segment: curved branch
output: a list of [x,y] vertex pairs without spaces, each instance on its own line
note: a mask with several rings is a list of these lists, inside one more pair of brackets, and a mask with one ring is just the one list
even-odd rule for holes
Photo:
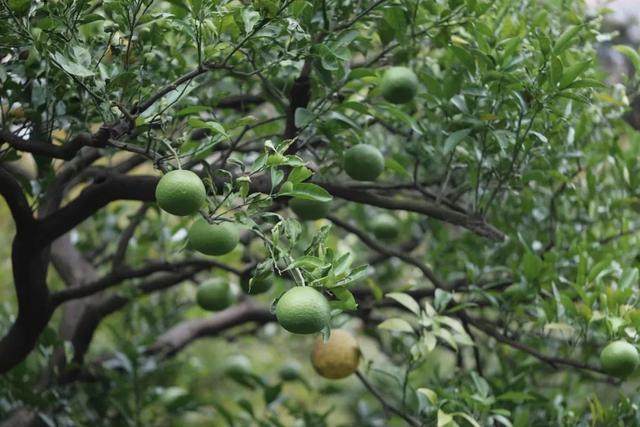
[[0,194],[5,200],[10,210],[15,222],[18,233],[25,231],[34,226],[35,222],[30,206],[20,185],[11,173],[4,167],[0,165]]
[[486,222],[483,218],[474,217],[447,208],[435,203],[431,203],[423,200],[395,198],[381,196],[370,192],[349,188],[332,183],[326,182],[315,182],[334,196],[347,200],[388,209],[410,211],[426,215],[439,220],[464,227],[477,234],[495,241],[503,241],[507,238],[502,232]]
[[50,242],[69,231],[88,218],[98,210],[116,200],[130,200],[155,201],[155,188],[159,178],[154,176],[137,176],[106,174],[103,180],[95,183],[86,188],[79,196],[62,208],[41,220],[42,233],[39,237],[40,241],[45,243]]
[[137,278],[145,277],[158,272],[178,272],[182,269],[189,268],[197,268],[201,270],[207,268],[213,267],[230,272],[240,277],[244,272],[214,260],[197,259],[195,260],[186,260],[173,263],[169,262],[152,262],[140,268],[135,269],[127,268],[120,268],[92,283],[83,286],[67,288],[50,295],[51,304],[55,307],[67,301],[89,296],[119,284],[126,280]]
[[538,351],[504,335],[479,320],[472,318],[462,311],[455,314],[461,319],[487,335],[492,337],[498,341],[511,347],[529,354],[549,365],[554,369],[558,369],[558,365],[568,366],[582,370],[585,370],[607,375],[603,370],[595,366],[569,359],[546,355]]
[[227,329],[247,323],[251,323],[264,324],[275,320],[275,316],[266,308],[258,306],[248,300],[218,313],[214,316],[202,319],[196,319],[183,322],[170,329],[162,335],[147,349],[146,353],[150,355],[158,354],[164,357],[169,357],[174,355],[197,339],[202,337],[215,335]]
[[412,417],[406,414],[389,403],[386,400],[381,393],[376,390],[368,381],[360,371],[356,371],[356,375],[365,387],[382,405],[385,411],[393,413],[403,419],[411,426],[415,427],[419,427],[423,424],[416,420]]

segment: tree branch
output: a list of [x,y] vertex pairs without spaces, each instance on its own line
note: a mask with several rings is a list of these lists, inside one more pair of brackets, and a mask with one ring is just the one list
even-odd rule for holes
[[360,371],[356,371],[356,375],[365,387],[383,406],[384,410],[392,413],[398,416],[406,421],[410,426],[417,427],[421,427],[421,423],[410,416],[406,414],[391,404],[387,402],[385,398],[372,386]]
[[183,349],[197,339],[202,337],[216,335],[227,329],[247,323],[251,323],[264,324],[275,320],[275,316],[266,308],[257,306],[249,300],[247,300],[239,304],[233,306],[210,317],[202,319],[194,319],[180,323],[167,331],[156,340],[146,351],[147,355],[152,355],[156,354],[165,357],[171,357]]
[[443,289],[450,289],[449,285],[437,277],[433,271],[425,264],[407,254],[388,247],[389,246],[384,246],[368,236],[368,234],[345,221],[341,220],[333,215],[326,216],[331,222],[349,232],[356,235],[363,243],[372,249],[386,256],[398,258],[399,259],[418,268],[432,283],[435,287]]
[[423,200],[396,198],[382,196],[366,191],[358,190],[327,182],[314,182],[318,185],[322,186],[332,195],[343,199],[387,209],[411,211],[425,215],[445,222],[464,227],[477,234],[495,241],[503,241],[507,238],[502,232],[486,222],[483,218],[477,218],[447,208],[435,203],[431,203]]
[[17,232],[22,233],[27,231],[35,226],[35,220],[28,202],[20,185],[14,177],[4,166],[0,165],[0,194],[5,200],[10,210],[16,226]]
[[472,318],[465,313],[461,311],[455,314],[461,319],[487,335],[491,336],[498,341],[511,347],[529,354],[546,363],[555,369],[558,369],[558,365],[563,365],[572,367],[583,370],[591,371],[606,375],[603,370],[595,366],[560,357],[549,356],[508,337],[502,334],[479,320]]
[[191,259],[173,263],[169,262],[151,262],[143,267],[134,269],[121,267],[113,271],[109,274],[89,284],[79,287],[68,288],[54,293],[50,296],[51,304],[56,307],[65,302],[71,300],[85,297],[107,289],[129,279],[145,277],[158,272],[180,272],[180,270],[187,268],[196,268],[200,270],[214,267],[241,276],[244,272],[212,259]]

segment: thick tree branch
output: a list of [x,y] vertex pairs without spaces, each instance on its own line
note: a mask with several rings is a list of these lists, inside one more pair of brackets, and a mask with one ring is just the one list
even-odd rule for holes
[[241,276],[244,272],[212,259],[190,259],[172,263],[170,262],[151,262],[144,266],[139,268],[127,268],[121,267],[113,271],[109,274],[93,282],[80,287],[67,288],[50,295],[51,304],[55,307],[69,300],[86,297],[109,288],[127,280],[149,276],[152,274],[160,272],[179,272],[184,269],[191,268],[203,269],[210,268],[217,268]]
[[31,209],[23,191],[19,183],[14,177],[4,166],[0,165],[0,194],[5,200],[10,210],[15,222],[18,233],[24,232],[34,227],[35,223]]
[[275,320],[274,315],[266,308],[258,306],[248,300],[236,305],[235,305],[208,318],[191,320],[180,323],[167,331],[156,340],[154,344],[149,347],[146,353],[150,355],[155,354],[161,355],[166,358],[172,356],[200,337],[216,335],[227,329],[247,323],[251,323],[264,324]]
[[479,235],[497,241],[502,241],[507,238],[502,232],[486,222],[483,218],[477,218],[447,208],[438,204],[416,199],[394,198],[378,195],[373,192],[358,190],[327,182],[315,182],[334,196],[347,200],[388,209],[409,211],[423,214],[436,219],[466,228]]
[[80,195],[65,206],[45,218],[41,222],[43,232],[40,237],[40,241],[49,242],[66,233],[95,213],[96,211],[117,200],[155,201],[155,188],[159,178],[154,176],[137,176],[106,174],[103,180],[95,183],[86,188]]

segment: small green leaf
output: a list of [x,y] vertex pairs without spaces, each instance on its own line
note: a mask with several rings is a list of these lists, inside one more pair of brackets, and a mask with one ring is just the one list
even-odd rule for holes
[[468,129],[457,130],[459,131],[454,132],[448,136],[444,143],[444,147],[443,152],[445,155],[450,153],[462,140],[468,136],[472,129],[466,128]]
[[313,172],[304,166],[300,166],[293,169],[289,175],[287,180],[295,184],[300,183],[304,181],[314,174]]
[[635,68],[636,72],[640,71],[640,55],[638,51],[629,46],[625,45],[615,45],[614,49],[626,56],[631,62]]
[[414,329],[406,320],[398,318],[392,318],[384,321],[378,325],[378,328],[393,331],[403,332],[410,333],[414,333]]
[[315,115],[310,111],[305,108],[297,108],[295,112],[294,118],[295,126],[298,128],[304,128],[315,119]]
[[427,399],[431,402],[434,406],[437,402],[438,397],[436,392],[428,388],[418,388],[416,391],[417,393],[422,394],[427,397]]
[[413,297],[405,293],[396,292],[386,294],[386,297],[390,298],[396,301],[411,311],[416,314],[420,314],[420,307]]
[[560,36],[555,43],[552,50],[555,55],[557,55],[561,53],[568,48],[571,44],[573,40],[580,31],[582,26],[572,26],[563,32]]
[[332,196],[323,188],[315,184],[309,183],[295,183],[291,191],[281,193],[280,195],[283,195],[295,197],[307,200],[312,200],[322,202],[328,202],[332,200]]

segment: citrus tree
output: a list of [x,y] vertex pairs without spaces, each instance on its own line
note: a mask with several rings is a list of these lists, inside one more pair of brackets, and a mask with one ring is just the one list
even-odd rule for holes
[[[266,0],[252,1],[152,0],[0,0],[0,185],[3,250],[0,358],[0,413],[8,425],[97,425],[424,426],[639,425],[635,370],[640,360],[635,345],[640,324],[637,221],[640,139],[624,121],[629,90],[635,95],[637,80],[607,85],[596,63],[595,47],[615,36],[601,31],[601,16],[586,13],[583,1],[439,0]],[[630,47],[618,48],[639,68],[640,56]]]

